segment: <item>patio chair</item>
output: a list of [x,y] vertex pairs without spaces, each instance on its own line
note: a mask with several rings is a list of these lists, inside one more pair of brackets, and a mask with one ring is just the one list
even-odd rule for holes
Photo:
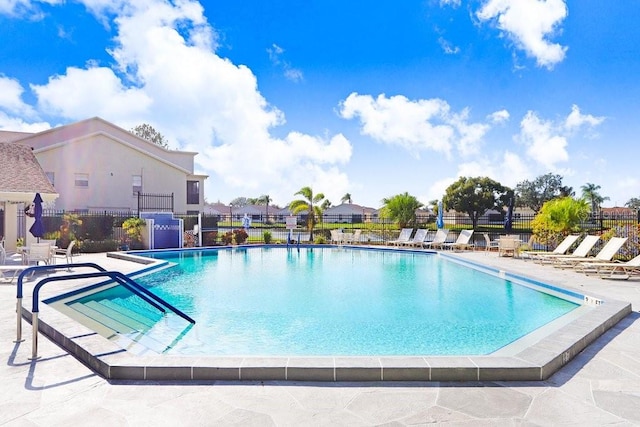
[[344,243],[344,234],[342,231],[338,230],[330,230],[331,239],[331,243],[334,243],[340,245]]
[[387,245],[393,246],[394,245],[398,246],[401,244],[406,243],[411,239],[411,235],[414,229],[410,228],[403,228],[400,232],[400,233],[397,239],[388,241]]
[[442,248],[448,236],[449,230],[447,229],[438,229],[432,241],[425,241],[422,246],[425,248]]
[[362,231],[361,229],[357,229],[352,233],[343,233],[343,239],[345,243],[347,243],[356,244],[360,242],[360,239]]
[[506,256],[510,254],[515,258],[519,257],[519,249],[521,245],[520,239],[515,236],[509,235],[511,236],[501,236],[498,240],[498,256]]
[[[66,264],[73,264],[73,249],[76,243],[76,240],[71,241],[66,249],[55,249],[53,256],[53,263],[57,259],[65,259]],[[70,267],[66,270],[70,271]]]
[[612,237],[598,253],[593,257],[559,257],[554,259],[553,266],[557,268],[573,268],[581,262],[597,261],[611,261],[613,257],[626,242],[628,238],[624,237]]
[[0,245],[0,278],[3,282],[8,281],[8,283],[12,283],[19,273],[29,266],[27,266],[22,264],[22,258],[19,254],[13,253],[7,253],[3,245]]
[[457,249],[461,250],[468,249],[475,247],[475,243],[470,243],[472,237],[475,230],[462,230],[458,236],[455,242],[449,243],[443,243],[442,246],[443,249]]
[[483,234],[485,241],[485,251],[489,251],[494,250],[492,249],[498,250],[499,241],[497,240],[491,240],[491,239],[488,233],[483,233]]
[[402,243],[398,245],[415,246],[420,245],[421,247],[428,234],[428,229],[419,228],[416,232],[412,239],[406,242]]
[[573,244],[577,241],[580,236],[578,235],[567,235],[554,249],[553,251],[533,251],[529,250],[520,252],[523,259],[533,259],[541,255],[544,256],[552,254],[565,254]]
[[34,263],[38,265],[40,261],[41,261],[48,265],[52,263],[52,248],[51,244],[47,243],[35,243],[30,245],[28,249],[24,254],[25,264],[30,265],[28,264]]
[[575,266],[574,270],[584,273],[588,275],[593,274],[597,275],[601,278],[606,279],[613,279],[626,280],[635,275],[640,276],[640,255],[639,255],[628,261],[624,262],[617,261],[605,262],[582,262]]
[[570,257],[576,259],[583,258],[587,257],[587,256],[594,246],[600,239],[600,236],[592,235],[587,235],[578,246],[573,253],[569,254],[556,254],[550,253],[545,255],[541,254],[534,258],[534,262],[538,262],[541,264],[549,264],[553,263],[555,259]]

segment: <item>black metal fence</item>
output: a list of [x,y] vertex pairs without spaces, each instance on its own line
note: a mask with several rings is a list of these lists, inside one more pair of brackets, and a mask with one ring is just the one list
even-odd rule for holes
[[[42,215],[47,238],[59,238],[65,227],[69,227],[75,238],[88,241],[122,241],[124,236],[121,224],[128,218],[137,217],[138,212],[107,211],[95,212],[76,212],[45,210]],[[350,231],[362,229],[362,243],[383,244],[398,237],[399,225],[389,220],[367,215],[343,215],[326,215],[313,227],[314,239],[330,240],[330,231],[336,229]],[[581,232],[600,235],[607,233],[629,239],[626,249],[625,258],[640,253],[640,221],[637,214],[611,216],[599,215],[586,218],[580,225]],[[308,241],[310,237],[307,228],[307,215],[296,215],[297,228],[291,232],[285,227],[286,215],[271,215],[267,216],[263,215],[253,215],[249,235],[249,241],[262,241],[265,230],[270,233],[274,242],[284,242],[292,236],[295,240]],[[516,234],[524,241],[528,241],[532,233],[532,222],[534,215],[515,214],[513,218],[511,230],[505,229],[504,215],[486,215],[480,218],[474,230],[474,241],[479,247],[484,246],[483,233],[488,233],[493,239],[502,234]],[[207,245],[218,243],[222,234],[242,227],[242,214],[233,217],[201,214],[200,225]],[[474,228],[468,216],[462,214],[444,215],[444,227],[449,229],[449,240],[454,242],[461,230]],[[418,217],[415,223],[407,226],[415,228],[425,228],[432,231],[436,230],[436,217],[432,215]],[[184,230],[193,230],[198,221],[198,215],[173,213],[176,217],[184,219]],[[19,237],[24,237],[25,231],[23,212],[19,212]]]
[[138,212],[174,212],[174,193],[166,194],[162,194],[142,193],[138,192],[137,202]]

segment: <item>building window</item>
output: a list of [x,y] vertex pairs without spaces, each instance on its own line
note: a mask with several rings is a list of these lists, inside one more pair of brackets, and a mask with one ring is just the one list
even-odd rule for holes
[[199,181],[187,181],[187,204],[199,204],[200,200],[199,185]]
[[89,185],[89,175],[87,174],[82,174],[79,173],[75,174],[75,186],[78,187],[83,187],[87,188]]
[[55,177],[54,172],[46,172],[46,175],[50,183],[54,186],[55,186]]
[[137,196],[137,194],[142,192],[142,176],[140,175],[133,175],[132,178],[132,191],[134,196]]

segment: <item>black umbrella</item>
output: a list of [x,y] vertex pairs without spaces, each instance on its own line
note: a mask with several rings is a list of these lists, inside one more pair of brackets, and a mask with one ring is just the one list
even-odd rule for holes
[[33,203],[34,210],[33,215],[35,220],[33,224],[29,230],[31,234],[39,240],[45,234],[44,225],[42,221],[42,203],[43,201],[39,193],[36,193]]
[[512,229],[512,223],[514,204],[514,199],[512,196],[509,200],[508,208],[507,213],[505,218],[504,227],[505,231],[510,232]]

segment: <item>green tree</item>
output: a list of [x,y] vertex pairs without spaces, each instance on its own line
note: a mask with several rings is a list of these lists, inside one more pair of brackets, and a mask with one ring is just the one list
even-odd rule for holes
[[416,225],[416,210],[424,206],[414,197],[406,192],[382,200],[383,206],[381,209],[381,216],[384,218],[388,218],[398,223],[400,228],[404,228],[408,225]]
[[555,174],[549,173],[544,175],[539,176],[532,181],[523,181],[517,184],[515,190],[517,197],[517,205],[521,207],[528,207],[537,213],[545,202],[558,197],[563,197],[574,196],[573,188],[562,185],[562,176]]
[[306,186],[294,194],[297,195],[301,195],[305,199],[298,199],[291,202],[289,206],[290,211],[295,215],[307,211],[307,228],[310,234],[309,242],[313,242],[313,230],[318,218],[322,219],[322,211],[318,204],[321,204],[325,197],[323,193],[314,194],[311,187]]
[[581,187],[582,193],[583,198],[590,204],[592,214],[596,214],[602,202],[609,199],[609,197],[604,197],[599,194],[598,190],[600,190],[601,186],[591,183],[587,183]]
[[462,177],[447,188],[443,200],[444,208],[467,213],[471,220],[474,229],[477,227],[478,219],[490,209],[495,209],[502,210],[503,206],[508,205],[508,198],[512,190],[487,177]]
[[142,138],[166,149],[170,148],[165,137],[149,124],[144,123],[133,128],[130,132],[141,138]]
[[230,203],[231,206],[236,207],[243,207],[247,205],[248,203],[249,205],[248,200],[246,197],[235,197]]
[[345,203],[351,204],[352,202],[352,197],[350,193],[346,193],[341,199],[341,203]]
[[331,207],[332,205],[331,201],[327,199],[326,199],[322,202],[321,206],[321,210],[323,211]]
[[571,197],[563,197],[554,199],[546,202],[532,221],[532,228],[537,241],[544,244],[556,244],[569,233],[579,231],[581,222],[589,215],[589,205],[585,199],[581,199],[577,200]]
[[640,198],[631,198],[625,203],[625,207],[632,208],[630,209],[640,210]]

